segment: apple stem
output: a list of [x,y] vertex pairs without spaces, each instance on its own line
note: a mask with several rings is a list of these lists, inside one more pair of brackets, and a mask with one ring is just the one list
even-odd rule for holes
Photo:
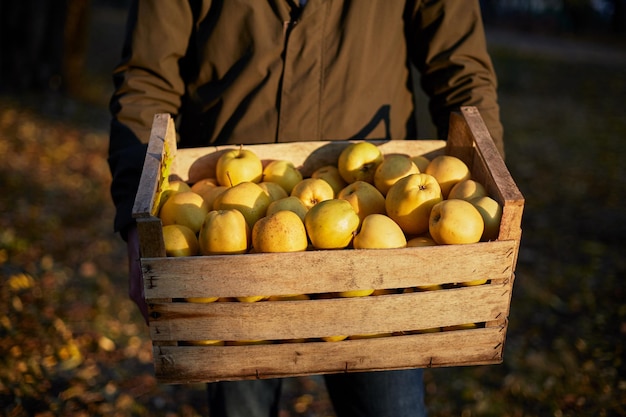
[[230,185],[230,187],[233,187],[233,184],[232,179],[230,175],[230,172],[228,171],[226,171],[226,175],[229,181]]

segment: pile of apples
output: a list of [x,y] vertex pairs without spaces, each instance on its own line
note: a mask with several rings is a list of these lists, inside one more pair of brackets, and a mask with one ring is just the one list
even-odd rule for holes
[[321,167],[305,179],[299,169],[288,159],[275,159],[264,164],[252,150],[241,147],[224,152],[217,161],[215,178],[206,178],[193,184],[177,181],[167,182],[158,215],[162,222],[165,247],[167,256],[182,256],[303,251],[337,249],[378,249],[449,244],[466,244],[497,239],[502,213],[502,206],[488,195],[484,185],[472,179],[468,166],[461,159],[448,155],[439,155],[430,160],[423,155],[385,154],[371,142],[353,142],[340,153],[336,164]]

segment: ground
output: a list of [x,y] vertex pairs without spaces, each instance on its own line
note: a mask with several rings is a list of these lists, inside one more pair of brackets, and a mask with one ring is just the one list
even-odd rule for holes
[[[573,39],[531,38],[495,31],[489,34],[494,62],[500,78],[500,96],[509,169],[526,199],[522,238],[503,363],[499,365],[426,370],[427,402],[431,416],[626,416],[626,311],[624,241],[626,230],[626,113],[624,109],[626,89],[624,48]],[[206,416],[204,385],[174,386],[157,384],[153,376],[150,337],[137,310],[126,296],[126,263],[124,247],[111,228],[113,209],[108,192],[110,181],[106,159],[107,140],[105,103],[109,88],[96,73],[86,101],[69,100],[58,95],[0,96],[0,154],[5,156],[0,169],[0,282],[0,414],[10,416]],[[287,380],[280,417],[301,416],[332,417],[333,412],[320,377]],[[100,19],[115,19],[104,13]]]

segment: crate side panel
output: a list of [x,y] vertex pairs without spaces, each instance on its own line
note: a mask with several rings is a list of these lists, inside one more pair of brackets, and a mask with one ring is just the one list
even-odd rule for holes
[[515,256],[516,241],[497,241],[468,245],[456,245],[398,249],[368,250],[307,251],[294,253],[254,254],[175,258],[155,258],[142,260],[144,271],[146,298],[227,297],[263,295],[311,294],[366,289],[403,288],[470,281],[480,279],[508,279],[512,272],[512,262]]
[[156,114],[154,117],[152,128],[138,189],[133,208],[133,216],[137,218],[154,216],[153,210],[158,193],[159,183],[161,175],[161,168],[164,161],[164,152],[167,142],[167,147],[169,151],[169,157],[175,160],[176,147],[174,126],[171,117],[166,114]]
[[154,346],[154,356],[156,376],[159,381],[165,383],[183,383],[265,378],[304,375],[416,368],[493,364],[501,363],[504,336],[501,328],[488,328],[387,338],[352,340],[337,342],[302,343],[273,345],[186,347]]
[[395,332],[404,332],[472,323],[477,323],[494,321],[508,316],[510,289],[508,283],[392,295],[301,301],[264,301],[253,303],[229,302],[218,302],[202,304],[192,303],[152,304],[150,325],[152,340],[173,340],[186,341],[211,340],[239,341],[244,340],[275,340],[309,338],[339,335],[383,334]]

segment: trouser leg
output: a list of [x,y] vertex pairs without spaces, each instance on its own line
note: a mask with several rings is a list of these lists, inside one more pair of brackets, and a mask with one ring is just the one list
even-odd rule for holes
[[280,395],[282,382],[281,379],[268,379],[266,380],[256,380],[228,381],[212,383],[207,385],[209,400],[210,417],[278,417]]
[[424,401],[423,370],[419,369],[405,370],[339,374],[326,375],[325,379],[328,392],[338,417],[426,417],[427,413]]

